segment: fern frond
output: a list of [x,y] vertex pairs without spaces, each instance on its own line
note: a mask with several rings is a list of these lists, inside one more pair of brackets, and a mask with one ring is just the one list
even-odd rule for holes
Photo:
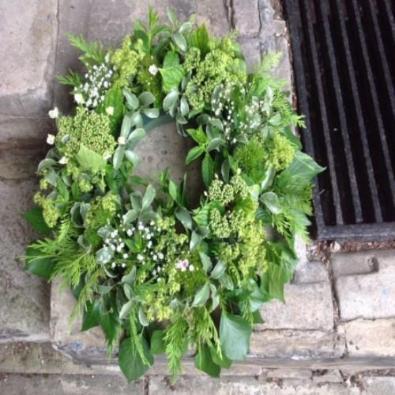
[[60,84],[75,87],[77,87],[81,85],[83,81],[81,75],[75,72],[69,70],[68,74],[64,75],[57,76],[57,80]]
[[105,52],[101,44],[97,42],[88,42],[80,35],[67,34],[71,45],[84,53],[79,58],[84,64],[88,68],[96,64],[100,64],[104,62]]

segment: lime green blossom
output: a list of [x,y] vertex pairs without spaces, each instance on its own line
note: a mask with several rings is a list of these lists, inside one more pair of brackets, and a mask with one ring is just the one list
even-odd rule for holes
[[55,227],[61,215],[59,210],[56,206],[56,202],[52,199],[45,196],[39,192],[34,195],[34,203],[41,207],[43,211],[43,217],[47,225],[51,228]]

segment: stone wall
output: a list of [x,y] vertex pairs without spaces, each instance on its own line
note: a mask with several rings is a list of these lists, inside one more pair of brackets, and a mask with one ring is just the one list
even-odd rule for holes
[[[47,284],[23,271],[22,257],[25,245],[35,236],[24,221],[23,212],[30,207],[33,192],[36,187],[35,167],[46,149],[45,137],[55,126],[47,117],[47,111],[55,105],[66,112],[71,103],[67,90],[55,83],[55,76],[78,66],[77,52],[68,45],[64,33],[70,32],[101,40],[107,45],[115,44],[130,30],[132,20],[146,16],[148,2],[164,16],[167,6],[173,7],[181,18],[194,14],[216,33],[223,34],[234,28],[240,32],[239,41],[252,69],[266,52],[280,51],[284,54],[276,72],[291,87],[291,73],[286,26],[281,15],[281,8],[276,0],[175,0],[142,2],[135,0],[20,0],[10,1],[0,0],[0,287],[2,296],[0,306],[0,393],[56,394],[61,393],[171,393],[266,394],[391,394],[395,393],[394,371],[395,357],[395,252],[391,250],[333,254],[329,261],[307,260],[302,245],[300,263],[294,279],[286,288],[286,303],[272,302],[263,307],[265,323],[258,326],[252,337],[251,355],[245,363],[237,365],[220,380],[211,380],[200,375],[193,367],[192,361],[187,359],[185,374],[174,388],[165,376],[165,361],[159,361],[148,378],[127,387],[115,366],[105,358],[102,339],[99,332],[81,336],[77,327],[69,329],[67,317],[73,301],[53,287],[50,310],[50,290]],[[53,349],[51,343],[57,348],[74,356],[75,363]],[[171,140],[167,155],[173,157]]]

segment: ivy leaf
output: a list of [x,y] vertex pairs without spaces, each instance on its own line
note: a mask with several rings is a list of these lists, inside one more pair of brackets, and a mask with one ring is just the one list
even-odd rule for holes
[[278,197],[275,193],[270,191],[265,193],[261,195],[261,200],[269,210],[272,213],[276,215],[280,213],[281,213],[282,209],[281,204]]
[[206,344],[202,344],[199,348],[198,352],[195,357],[195,366],[199,369],[203,371],[212,377],[219,377],[221,371],[221,367],[220,367],[213,361],[209,346]]
[[214,176],[214,162],[210,155],[211,154],[206,153],[202,162],[202,176],[204,183],[207,187],[209,186]]
[[201,146],[195,146],[189,151],[186,157],[185,163],[188,165],[199,157],[204,153],[204,148]]
[[82,324],[81,331],[85,331],[97,326],[100,324],[100,305],[98,301],[92,302],[88,302],[84,311]]
[[46,223],[43,217],[42,208],[40,207],[34,207],[28,211],[24,214],[25,219],[28,221],[34,230],[43,235],[47,235],[49,234],[51,230]]
[[164,340],[165,332],[166,331],[160,330],[156,330],[152,333],[151,342],[151,350],[152,354],[156,355],[165,353],[166,349],[166,344]]
[[222,368],[230,368],[232,361],[229,359],[222,353],[222,355],[219,355],[218,351],[214,347],[210,347],[210,352],[213,362]]
[[245,359],[249,349],[249,345],[252,329],[248,322],[241,317],[222,311],[220,323],[220,340],[222,349],[227,358],[233,361],[239,361]]
[[148,208],[152,203],[155,198],[156,194],[156,190],[151,184],[147,186],[145,193],[142,200],[142,208],[143,210]]
[[[143,352],[143,359],[138,351],[138,347],[134,343],[131,338],[126,338],[121,342],[119,352],[119,365],[121,370],[126,377],[128,381],[133,381],[144,375],[145,372],[152,366],[153,362],[153,357],[149,349],[146,341],[143,337],[139,337],[138,341],[141,341],[141,344]],[[144,363],[145,359],[148,363]]]
[[192,229],[192,218],[190,214],[187,209],[183,208],[179,208],[175,211],[175,215],[177,219],[181,222],[185,229]]
[[109,345],[113,344],[113,342],[117,339],[119,332],[120,328],[118,320],[114,313],[102,313],[100,316],[100,325],[102,329],[106,339]]
[[207,283],[201,287],[196,293],[193,301],[192,306],[204,306],[208,299],[210,294],[210,290],[209,283]]

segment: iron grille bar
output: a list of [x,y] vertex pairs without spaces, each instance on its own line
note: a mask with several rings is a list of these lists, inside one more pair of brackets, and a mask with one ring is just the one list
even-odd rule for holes
[[[307,92],[303,89],[298,90],[298,100],[303,113],[306,117],[306,129],[304,132],[305,147],[307,152],[314,157],[316,157],[315,150],[311,134],[312,129],[311,120],[311,116],[308,103]],[[300,48],[301,40],[298,40],[294,47],[293,63],[296,70],[295,77],[297,86],[306,86],[305,69],[303,62],[301,47]],[[314,206],[316,210],[315,215],[316,224],[320,228],[324,227],[325,225],[321,201],[319,194],[319,184],[318,180],[315,180],[313,199]],[[291,1],[290,8],[290,12],[294,17],[296,21],[296,24],[290,25],[290,34],[292,35],[299,36],[299,28],[301,23],[299,13],[298,13]]]
[[390,72],[388,64],[389,63],[384,49],[383,42],[383,38],[379,27],[379,23],[377,17],[377,9],[373,6],[372,0],[368,0],[371,18],[372,18],[373,26],[375,34],[378,47],[379,54],[386,84],[386,88],[388,92],[388,96],[390,101],[392,113],[395,115],[395,96],[393,90],[394,89]]
[[395,181],[387,139],[385,133],[379,102],[375,85],[372,68],[367,47],[366,44],[358,5],[355,0],[351,0],[357,25],[357,30],[365,65],[367,70],[367,76],[370,88],[371,95],[377,123],[386,170],[388,175],[388,179],[391,195],[393,205],[395,205]]
[[366,125],[359,95],[359,90],[355,75],[355,67],[351,53],[350,44],[345,24],[344,11],[343,5],[340,0],[336,0],[337,8],[339,16],[341,31],[345,51],[348,75],[350,82],[357,118],[358,125],[361,135],[363,154],[366,164],[366,170],[368,177],[368,182],[373,198],[372,200],[375,218],[376,222],[382,222],[383,220],[378,191],[373,169],[373,166],[369,143],[367,138]]
[[389,1],[390,0],[384,0],[385,4],[386,12],[387,17],[388,15],[388,19],[390,24],[392,36],[392,38],[395,42],[395,21],[394,17],[392,13],[391,5]]
[[[325,98],[324,91],[320,74],[320,68],[318,58],[319,55],[315,40],[310,17],[308,17],[307,20],[309,42],[312,52],[313,67],[315,76],[314,80],[317,86],[318,98],[321,114],[325,144],[327,152],[328,161],[328,165],[330,173],[330,178],[332,189],[332,193],[335,204],[335,208],[336,222],[340,224],[344,224],[341,200],[340,196],[336,170],[335,168],[334,155],[332,147],[332,142],[330,136],[330,130],[327,111],[327,105]],[[302,23],[301,19],[299,23]]]
[[355,166],[352,154],[350,138],[345,112],[345,108],[342,95],[340,80],[337,67],[335,53],[329,25],[327,17],[329,12],[327,1],[319,1],[321,16],[324,23],[325,40],[329,54],[331,74],[334,82],[334,88],[336,99],[336,104],[340,121],[340,127],[344,143],[344,148],[347,166],[351,185],[351,194],[354,206],[355,219],[357,223],[361,223],[363,220],[361,203],[359,195],[359,189],[356,177]]

